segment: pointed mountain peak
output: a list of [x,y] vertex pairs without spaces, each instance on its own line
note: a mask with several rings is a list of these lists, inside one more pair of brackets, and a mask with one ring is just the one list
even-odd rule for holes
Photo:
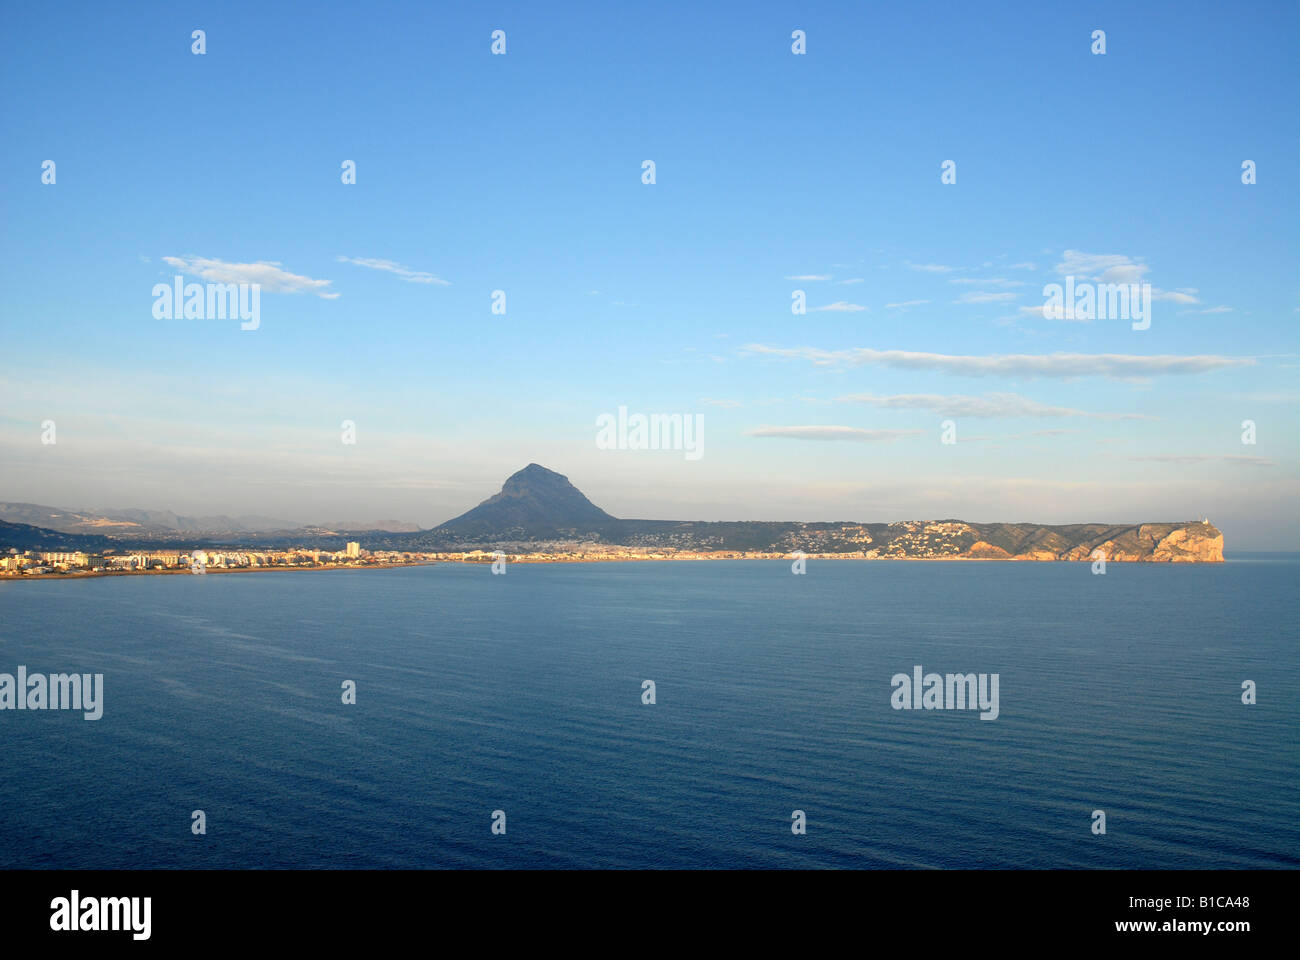
[[610,522],[615,519],[592,503],[564,476],[534,462],[507,478],[500,492],[466,513],[441,525],[460,532],[485,531],[515,531],[524,533],[583,528]]
[[531,463],[510,476],[505,482],[503,489],[514,484],[536,482],[554,482],[558,481],[566,484],[570,483],[566,477],[536,463]]

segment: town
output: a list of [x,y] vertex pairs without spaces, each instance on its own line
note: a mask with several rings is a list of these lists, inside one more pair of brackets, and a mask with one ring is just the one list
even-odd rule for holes
[[[91,553],[80,551],[67,552],[0,550],[0,579],[23,577],[53,578],[145,574],[179,574],[298,569],[302,570],[386,568],[444,563],[541,563],[741,559],[790,559],[791,554],[770,551],[702,550],[621,546],[593,543],[547,545],[543,548],[517,546],[513,549],[456,551],[452,552],[367,550],[350,541],[342,551],[296,548],[281,550],[176,550]],[[868,553],[798,553],[806,559],[870,559]]]
[[389,566],[425,563],[434,559],[433,555],[407,552],[362,550],[359,543],[350,541],[342,551],[311,549],[262,550],[254,551],[239,549],[132,551],[95,553],[82,551],[55,552],[11,549],[0,554],[0,577],[220,572],[225,571],[302,568],[306,569]]

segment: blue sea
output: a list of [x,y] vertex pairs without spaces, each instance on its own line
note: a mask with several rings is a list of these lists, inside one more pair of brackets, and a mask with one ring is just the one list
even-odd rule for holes
[[[0,672],[103,673],[104,716],[96,722],[67,711],[0,711],[0,868],[1293,868],[1300,864],[1300,555],[1240,555],[1221,565],[1118,564],[1095,576],[1087,563],[808,561],[806,575],[792,575],[789,560],[539,565],[443,565],[387,570],[249,573],[0,583]],[[926,672],[999,674],[999,717],[987,722],[974,710],[893,710],[891,678],[920,664]],[[191,833],[192,811],[204,811],[207,834]],[[1245,680],[1257,684],[1257,704],[1241,703]],[[793,810],[805,812],[806,835],[791,832]],[[1093,834],[1093,810],[1106,812],[1106,834]],[[342,683],[356,682],[356,704],[343,704]],[[655,681],[655,704],[642,703],[643,680]],[[505,834],[492,833],[493,811],[505,812]]]

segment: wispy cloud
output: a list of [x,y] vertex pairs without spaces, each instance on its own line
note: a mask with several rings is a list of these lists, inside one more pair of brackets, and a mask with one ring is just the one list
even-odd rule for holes
[[1234,308],[1224,305],[1220,305],[1215,307],[1200,311],[1201,314],[1222,314],[1235,312]]
[[820,366],[881,366],[899,369],[932,371],[961,376],[1008,376],[1066,378],[1098,376],[1114,379],[1135,379],[1166,375],[1188,375],[1254,365],[1255,358],[1217,355],[1149,355],[1056,353],[1045,355],[1008,354],[1004,355],[950,355],[910,351],[857,348],[830,350],[811,347],[784,348],[761,344],[750,344],[742,348],[742,354],[808,361]]
[[1196,304],[1200,302],[1196,295],[1198,291],[1194,288],[1182,288],[1172,291],[1168,291],[1153,287],[1151,300],[1168,301],[1183,304]]
[[1005,287],[1014,286],[1026,286],[1028,281],[1014,280],[998,277],[990,278],[954,277],[948,279],[948,283],[959,284],[976,284],[986,286],[1001,286]]
[[[1133,284],[1145,282],[1149,267],[1138,259],[1121,254],[1091,254],[1075,250],[1067,250],[1062,254],[1063,260],[1054,267],[1061,276],[1073,276],[1077,279],[1108,284]],[[1172,290],[1166,290],[1152,286],[1150,299],[1181,304],[1196,304],[1200,302],[1197,296],[1197,289],[1185,287]]]
[[827,281],[831,279],[832,275],[823,275],[806,274],[802,275],[785,276],[786,280],[805,282],[816,282]]
[[915,409],[924,410],[946,417],[994,419],[1079,417],[1106,420],[1155,420],[1160,418],[1144,414],[1091,412],[1077,409],[1049,405],[1012,393],[994,392],[980,396],[958,395],[910,394],[883,396],[868,394],[847,395],[839,398],[841,402],[861,403],[888,409]]
[[1008,292],[996,293],[982,291],[966,293],[952,302],[956,304],[975,304],[999,302],[1006,302],[1016,299],[1016,294]]
[[837,281],[837,284],[848,285],[860,283],[864,282],[864,278],[859,278],[855,277]]
[[905,260],[904,265],[910,269],[918,271],[933,273],[948,273],[954,271],[955,267],[938,264],[916,264]]
[[[1062,307],[1059,311],[1045,304],[1027,305],[1022,305],[1016,308],[1020,315],[1042,317],[1048,319],[1063,319],[1064,311]],[[1087,322],[1086,318],[1078,322]],[[1063,316],[1057,316],[1058,311]]]
[[1063,304],[1050,304],[1046,302],[1042,304],[1017,307],[1019,315],[1034,316],[1052,320],[1058,320],[1073,323],[1092,323],[1092,318],[1084,311],[1071,315],[1067,315]]
[[1277,465],[1275,461],[1256,456],[1242,455],[1169,455],[1130,456],[1128,460],[1188,464],[1212,462],[1219,462],[1250,466],[1271,467]]
[[808,425],[806,426],[764,426],[746,432],[746,436],[824,441],[881,442],[888,442],[925,433],[920,430],[873,430],[835,425]]
[[415,270],[391,260],[367,258],[353,258],[338,254],[337,261],[375,270],[392,273],[411,283],[431,284],[449,286],[450,282],[429,273]]
[[733,409],[742,407],[742,402],[729,399],[723,399],[701,398],[701,402],[705,404],[729,409]]
[[886,308],[903,308],[922,305],[932,302],[927,299],[918,299],[884,304]]
[[838,302],[823,306],[811,308],[813,312],[822,312],[826,311],[835,312],[857,312],[866,311],[868,308],[864,306],[844,301],[836,301]]
[[260,261],[252,263],[239,263],[192,256],[179,257],[163,256],[163,261],[186,274],[197,276],[215,283],[239,283],[258,284],[264,293],[312,293],[324,299],[337,299],[339,294],[325,291],[332,281],[315,279],[283,270],[279,261]]
[[1139,283],[1150,268],[1125,254],[1090,254],[1075,250],[1065,250],[1062,261],[1056,265],[1056,271],[1063,276],[1068,275],[1104,283]]

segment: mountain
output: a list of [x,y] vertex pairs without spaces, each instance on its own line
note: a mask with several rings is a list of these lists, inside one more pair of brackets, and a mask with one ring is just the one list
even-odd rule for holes
[[160,511],[133,509],[106,509],[98,512],[110,522],[136,523],[144,530],[152,532],[239,532],[260,533],[298,528],[302,525],[273,518],[255,515],[231,517],[225,515],[190,517],[178,515],[170,511]]
[[467,512],[435,528],[443,536],[474,538],[489,536],[506,538],[549,539],[571,537],[580,532],[597,530],[618,520],[597,507],[562,475],[533,462],[504,481],[501,491]]
[[389,519],[374,521],[333,521],[314,525],[325,530],[336,531],[341,533],[370,532],[411,533],[421,529],[418,524]]
[[970,523],[958,520],[879,522],[714,522],[617,519],[598,508],[563,476],[534,463],[510,476],[500,492],[464,514],[426,532],[362,538],[364,547],[379,549],[456,549],[507,546],[523,549],[577,543],[658,551],[840,554],[885,559],[957,559],[1092,560],[1099,553],[1109,561],[1222,562],[1223,535],[1207,521],[1124,524],[1041,525],[1029,523]]
[[187,519],[163,512],[117,511],[108,517],[29,504],[0,504],[0,548],[61,550],[152,549],[184,547],[277,549],[301,547],[339,550],[347,540],[358,540],[367,550],[454,551],[490,548],[570,552],[578,544],[583,552],[650,551],[667,555],[678,553],[818,554],[897,559],[1093,560],[1099,554],[1109,561],[1222,562],[1223,534],[1206,520],[1160,523],[1043,525],[1028,523],[971,523],[953,519],[886,523],[745,521],[715,522],[617,519],[595,505],[561,474],[533,463],[509,477],[499,492],[465,513],[430,530],[406,532],[378,529],[345,531],[349,525],[237,530],[241,521],[276,523],[262,518],[200,518],[193,521],[231,523],[225,530],[186,531],[175,527]]
[[133,520],[122,519],[116,520],[91,512],[66,509],[37,504],[6,502],[0,504],[0,520],[66,533],[131,534],[145,532],[140,524]]
[[32,503],[0,502],[0,519],[66,533],[87,534],[92,533],[123,537],[155,537],[173,534],[216,533],[263,533],[296,529],[302,525],[266,517],[254,516],[231,517],[227,516],[187,517],[168,511],[121,509],[73,510]]

